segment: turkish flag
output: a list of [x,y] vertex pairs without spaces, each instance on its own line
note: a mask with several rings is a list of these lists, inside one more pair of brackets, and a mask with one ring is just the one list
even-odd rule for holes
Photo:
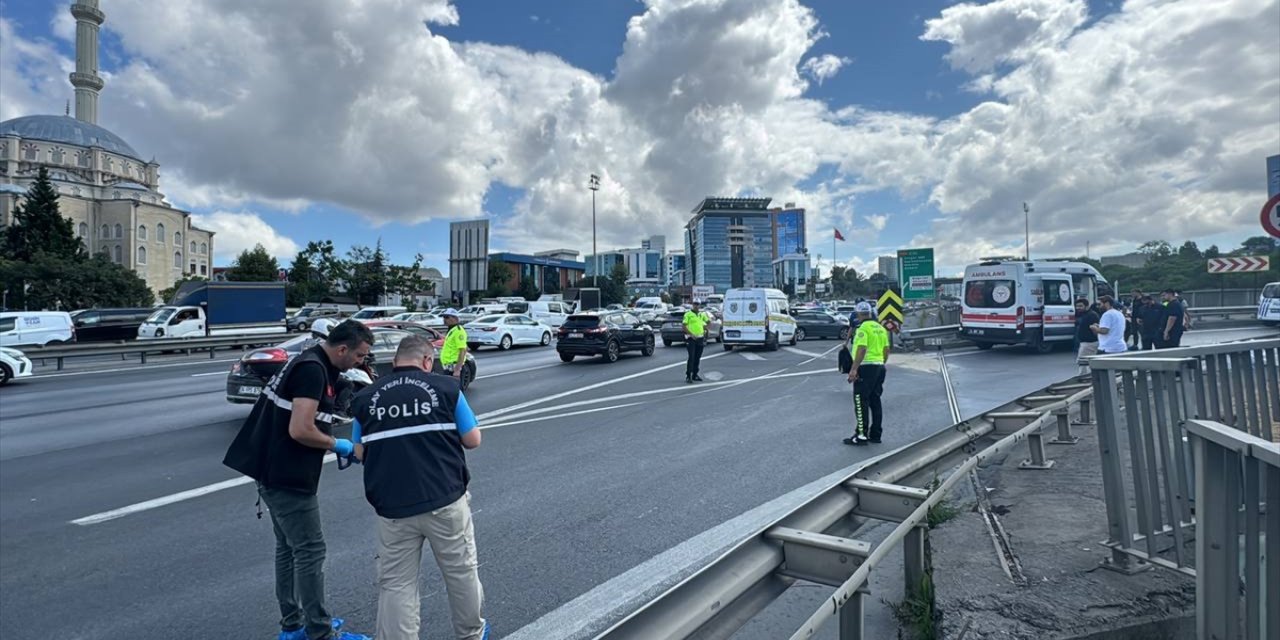
[[845,241],[844,237],[838,229],[834,229],[834,231],[835,239],[841,241]]

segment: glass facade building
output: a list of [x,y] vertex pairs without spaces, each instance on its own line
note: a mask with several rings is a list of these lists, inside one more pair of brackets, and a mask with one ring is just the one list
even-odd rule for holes
[[805,224],[805,210],[801,208],[788,208],[786,209],[775,209],[771,211],[773,250],[772,259],[776,260],[784,256],[807,253],[805,238],[806,229]]
[[690,284],[713,285],[718,293],[737,287],[773,287],[773,228],[772,213],[768,208],[770,198],[707,198],[693,210],[694,217],[686,224],[685,241],[686,271]]

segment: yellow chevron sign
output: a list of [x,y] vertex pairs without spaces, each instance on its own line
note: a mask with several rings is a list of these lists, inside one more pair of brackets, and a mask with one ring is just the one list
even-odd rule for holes
[[882,323],[895,318],[898,323],[903,322],[902,303],[902,298],[892,290],[886,290],[879,299],[877,304],[878,318]]

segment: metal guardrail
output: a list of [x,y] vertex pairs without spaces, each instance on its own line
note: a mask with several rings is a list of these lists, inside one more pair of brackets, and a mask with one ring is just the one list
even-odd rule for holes
[[[1196,533],[1197,634],[1199,638],[1245,638],[1252,640],[1280,637],[1280,511],[1275,502],[1280,494],[1280,446],[1213,421],[1189,420],[1185,426],[1194,459],[1196,504],[1200,505],[1199,517],[1204,524]],[[1243,607],[1244,635],[1239,626]],[[1240,543],[1241,523],[1243,527],[1243,550]],[[1270,504],[1264,506],[1264,495]],[[1243,571],[1238,570],[1243,559]]]
[[25,347],[21,350],[29,359],[36,360],[56,359],[56,369],[62,371],[66,358],[137,354],[142,364],[146,363],[149,354],[173,352],[185,352],[189,354],[195,351],[208,350],[212,360],[215,356],[215,349],[253,347],[280,342],[285,333],[192,338],[154,339],[110,343],[76,344],[47,347]]
[[[859,470],[751,536],[709,564],[594,637],[600,640],[643,639],[728,638],[797,581],[835,587],[829,599],[791,637],[795,640],[810,638],[829,618],[838,618],[840,640],[863,638],[863,614],[869,574],[898,544],[904,545],[904,578],[910,596],[926,576],[925,542],[927,514],[967,472],[980,463],[1026,441],[1031,455],[1022,465],[1035,470],[1053,467],[1045,457],[1041,431],[1050,424],[1057,424],[1059,441],[1075,441],[1070,433],[1069,408],[1079,403],[1081,418],[1087,418],[1092,391],[1086,383],[1061,383],[956,425],[866,464]],[[862,524],[874,519],[899,523],[889,537],[875,546],[850,538]],[[908,483],[931,485],[939,469],[948,469],[960,464],[943,483],[932,490]],[[1000,438],[974,454],[979,442],[987,443],[989,435]]]
[[[1210,448],[1224,445],[1240,459],[1243,449],[1219,438],[1211,445],[1205,442],[1218,424],[1235,431],[1231,441],[1269,443],[1280,439],[1280,338],[1146,352],[1136,352],[1090,359],[1092,382],[1098,405],[1098,435],[1106,503],[1110,556],[1103,565],[1129,574],[1155,565],[1197,577],[1198,625],[1234,624],[1205,609],[1207,600],[1236,603],[1238,561],[1233,553],[1225,566],[1212,565],[1222,548],[1201,549],[1207,539],[1218,546],[1240,534],[1239,512],[1244,512],[1244,533],[1255,531],[1261,502],[1267,494],[1275,501],[1280,492],[1262,484],[1256,465],[1251,472],[1247,461],[1222,462],[1227,451]],[[1257,541],[1246,542],[1245,569],[1246,600],[1257,605]],[[1270,526],[1268,562],[1280,562],[1280,527]],[[1200,449],[1188,452],[1192,424],[1200,424]],[[1262,622],[1255,605],[1247,610],[1246,624],[1255,631]],[[1268,600],[1280,595],[1280,578],[1269,582]],[[1221,584],[1223,570],[1234,577],[1230,589]],[[1235,638],[1213,632],[1200,638]],[[1206,522],[1205,531],[1196,531],[1199,521]],[[1194,536],[1196,552],[1188,546]],[[1223,591],[1214,596],[1204,589]],[[1242,484],[1245,504],[1240,508]],[[1273,625],[1270,638],[1280,630]]]

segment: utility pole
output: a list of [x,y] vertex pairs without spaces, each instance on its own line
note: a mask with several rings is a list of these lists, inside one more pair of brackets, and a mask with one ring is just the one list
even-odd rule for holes
[[594,277],[593,284],[599,288],[600,266],[597,246],[596,223],[596,191],[598,191],[600,184],[599,176],[593,173],[589,178],[589,188],[592,193],[592,224],[593,246]]
[[1024,230],[1025,252],[1027,261],[1031,261],[1029,238],[1029,205],[1024,201],[1022,204],[1024,212]]

